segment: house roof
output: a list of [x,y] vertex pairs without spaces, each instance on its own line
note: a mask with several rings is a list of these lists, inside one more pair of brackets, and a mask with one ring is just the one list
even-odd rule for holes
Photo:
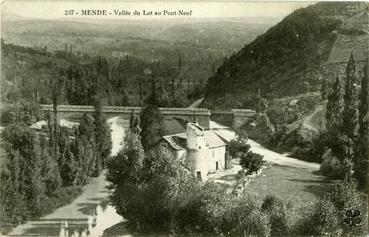
[[210,148],[214,148],[224,146],[226,145],[223,141],[214,131],[210,130],[205,130],[204,133],[206,142],[209,147]]
[[187,126],[191,127],[196,134],[197,135],[201,136],[202,134],[203,136],[204,129],[205,128],[203,128],[199,125],[195,123],[188,123]]
[[[163,137],[162,139],[166,141],[173,149],[178,150],[182,150],[186,149],[187,145],[187,139],[186,133],[178,133],[180,134],[168,135]],[[226,145],[224,142],[214,131],[210,130],[206,130],[202,132],[205,137],[206,142],[209,147],[210,148],[214,148],[221,147]]]
[[180,133],[178,134],[163,136],[163,138],[173,149],[178,150],[182,150],[186,149],[187,142],[186,137],[186,133]]

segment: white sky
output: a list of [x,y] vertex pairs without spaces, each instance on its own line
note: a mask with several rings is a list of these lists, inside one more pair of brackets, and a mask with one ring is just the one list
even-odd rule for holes
[[[105,9],[112,12],[116,9],[119,10],[128,10],[132,12],[136,9],[140,11],[144,10],[148,11],[181,10],[193,10],[192,17],[198,18],[221,17],[265,17],[282,18],[298,8],[304,7],[314,3],[312,2],[303,1],[295,2],[291,1],[287,2],[275,1],[264,1],[242,2],[238,1],[218,2],[201,2],[197,1],[193,2],[188,1],[184,2],[169,1],[165,2],[157,1],[136,2],[120,1],[50,1],[40,0],[36,1],[32,0],[14,1],[6,0],[2,2],[2,13],[10,13],[25,17],[45,19],[60,18],[68,19],[69,18],[88,18],[85,16],[65,16],[64,11],[70,9],[77,11],[84,9]],[[115,16],[114,14],[106,16],[98,16],[98,18],[111,19],[149,19],[153,17],[143,16]]]

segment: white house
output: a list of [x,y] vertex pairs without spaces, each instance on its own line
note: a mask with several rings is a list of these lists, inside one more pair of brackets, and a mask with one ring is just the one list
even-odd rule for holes
[[160,140],[159,144],[166,145],[172,152],[173,156],[182,161],[183,163],[190,171],[194,176],[202,180],[207,180],[207,175],[218,170],[224,170],[226,162],[225,159],[226,145],[218,135],[211,130],[206,130],[197,124],[195,123],[188,123],[187,126],[186,133],[183,133],[165,136]]

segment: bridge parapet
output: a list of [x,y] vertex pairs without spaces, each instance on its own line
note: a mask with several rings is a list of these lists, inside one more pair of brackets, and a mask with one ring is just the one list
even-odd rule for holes
[[[211,112],[209,109],[205,108],[158,108],[164,116],[164,119],[170,120],[171,119],[181,119],[190,122],[196,121],[205,128],[209,128],[210,116],[214,118],[217,117],[228,121],[233,125],[229,124],[228,126],[232,126],[234,129],[238,129],[250,120],[255,114],[255,110],[243,109],[235,109],[224,111],[215,111]],[[73,120],[77,120],[81,118],[83,113],[91,114],[95,112],[95,108],[92,106],[68,105],[58,105],[57,109],[60,116],[72,119]],[[107,118],[118,116],[124,119],[129,119],[132,113],[137,115],[141,113],[142,107],[135,107],[113,106],[103,106],[102,111],[106,114]],[[41,105],[41,108],[45,111],[52,111],[54,106],[50,105]]]
[[254,110],[246,109],[232,109],[233,115],[233,128],[236,130],[240,128],[246,123],[255,115],[255,111]]
[[[159,110],[163,114],[187,114],[206,115],[210,116],[210,110],[205,108],[159,108]],[[103,106],[101,110],[105,113],[140,113],[142,109],[142,107],[135,107],[113,106]],[[58,105],[57,108],[58,112],[94,112],[95,110],[96,109],[92,106],[69,105],[68,105]],[[41,108],[45,111],[51,111],[53,110],[53,106],[51,105],[41,105]]]
[[[205,108],[159,108],[159,110],[163,115],[165,120],[179,119],[191,122],[197,121],[200,125],[206,128],[209,128],[210,116],[210,110]],[[95,113],[95,108],[92,106],[68,105],[58,105],[57,109],[59,116],[67,118],[74,120],[80,120],[83,113],[90,114]],[[132,113],[138,115],[142,111],[142,107],[135,107],[113,106],[103,106],[102,109],[107,118],[118,116],[124,119],[129,119]],[[53,109],[53,105],[41,105],[42,110],[51,112]]]

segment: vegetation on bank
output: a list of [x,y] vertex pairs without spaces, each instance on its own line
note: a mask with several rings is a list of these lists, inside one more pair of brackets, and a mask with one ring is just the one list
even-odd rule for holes
[[[22,103],[16,110],[8,111],[3,114],[8,125],[2,131],[1,138],[5,151],[5,155],[2,159],[1,176],[0,209],[0,233],[6,233],[16,226],[32,218],[36,218],[70,202],[82,192],[84,184],[88,182],[89,177],[94,177],[100,175],[107,159],[110,154],[111,146],[110,131],[101,112],[101,107],[96,107],[96,112],[93,118],[85,115],[78,128],[68,128],[60,126],[57,117],[57,111],[54,105],[54,113],[46,115],[48,125],[37,131],[29,127],[30,124],[44,117],[36,117],[41,114],[39,110],[28,110],[29,107],[34,108],[39,106]],[[54,94],[54,102],[58,101]]]
[[[364,195],[357,190],[355,182],[350,178],[332,187],[324,197],[319,198],[317,202],[306,205],[297,209],[282,200],[272,196],[262,199],[251,191],[246,190],[239,195],[227,193],[224,186],[211,182],[204,183],[194,178],[181,161],[175,159],[167,148],[154,145],[159,129],[150,129],[144,133],[146,138],[142,139],[140,130],[132,117],[131,126],[124,139],[124,146],[115,157],[109,158],[107,178],[111,183],[111,202],[116,208],[118,213],[128,220],[127,227],[136,232],[147,234],[179,235],[252,236],[342,236],[360,235],[365,232],[367,227],[366,200]],[[244,136],[238,138],[229,144],[229,155],[235,158],[239,157],[245,169],[257,171],[260,157],[250,152]],[[363,221],[359,226],[350,226],[344,223],[346,210],[359,210]],[[156,114],[156,110],[147,110]],[[152,117],[160,120],[160,116]],[[159,120],[152,123],[160,124]],[[149,139],[153,139],[144,146]],[[154,106],[150,104],[145,106]]]
[[116,156],[111,158],[108,163],[108,180],[112,183],[111,188],[112,192],[111,201],[116,208],[118,213],[128,220],[127,227],[133,232],[149,234],[177,235],[246,236],[322,236],[327,234],[331,236],[350,235],[366,232],[366,223],[355,227],[347,226],[344,222],[346,209],[360,210],[363,220],[366,220],[366,208],[364,200],[352,182],[345,182],[334,187],[327,196],[312,204],[308,204],[301,209],[296,209],[282,200],[271,196],[262,199],[251,191],[245,191],[239,195],[228,194],[223,186],[211,182],[203,183],[194,178],[183,166],[181,162],[173,158],[170,152],[163,147],[157,147],[145,152],[141,144],[140,135],[129,130],[125,137],[125,146]]
[[326,118],[327,128],[326,132],[322,134],[320,139],[326,147],[322,156],[321,172],[331,178],[349,179],[354,178],[358,181],[359,187],[364,190],[367,190],[368,180],[368,117],[369,109],[368,103],[369,99],[368,92],[368,59],[364,70],[364,75],[361,79],[361,86],[359,93],[355,86],[358,81],[355,62],[352,54],[347,65],[345,82],[343,88],[341,80],[338,76],[332,92],[328,97],[328,101],[326,105]]

